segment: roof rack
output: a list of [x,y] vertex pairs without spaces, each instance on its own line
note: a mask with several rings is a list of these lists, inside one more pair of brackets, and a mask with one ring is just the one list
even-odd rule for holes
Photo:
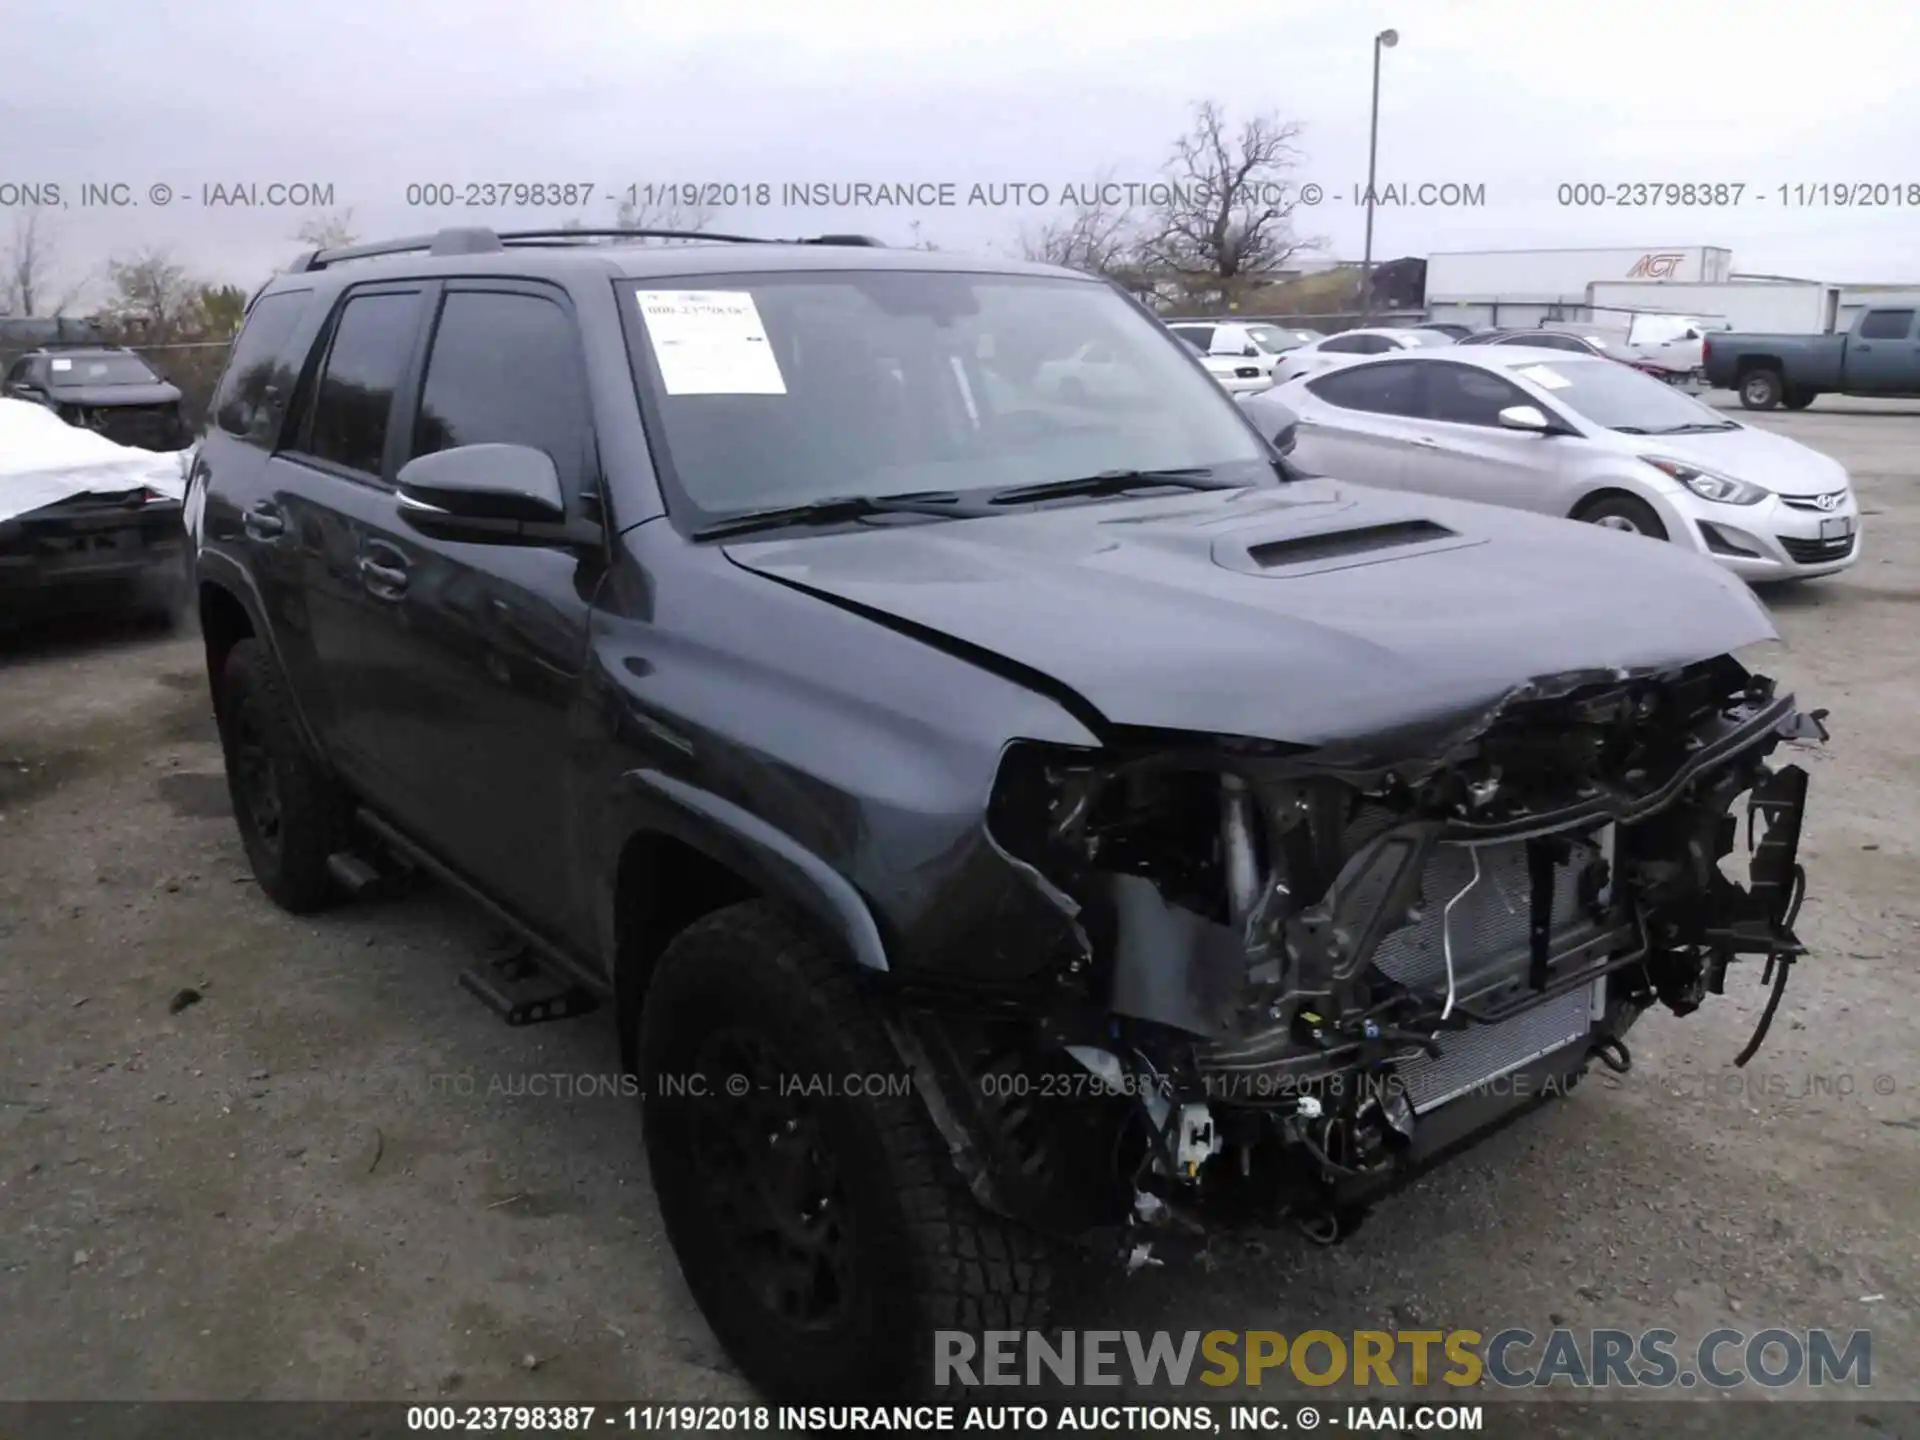
[[591,228],[530,230],[497,232],[487,227],[450,227],[432,234],[304,252],[289,265],[289,273],[305,273],[350,260],[423,252],[433,256],[467,255],[500,252],[510,246],[579,243],[608,238],[648,238],[725,243],[837,245],[883,247],[884,242],[869,236],[842,234],[790,239],[661,228]]

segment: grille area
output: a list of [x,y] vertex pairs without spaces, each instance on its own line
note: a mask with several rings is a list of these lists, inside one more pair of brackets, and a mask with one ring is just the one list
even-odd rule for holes
[[1416,1114],[1428,1111],[1475,1088],[1486,1085],[1532,1061],[1585,1037],[1591,1029],[1593,1012],[1602,1005],[1604,977],[1589,987],[1582,987],[1500,1023],[1454,1032],[1441,1039],[1442,1052],[1436,1059],[1423,1054],[1400,1065],[1397,1075]]
[[1780,496],[1782,503],[1790,508],[1812,512],[1825,512],[1830,513],[1845,501],[1847,493],[1844,489],[1822,495],[1798,496]]
[[1831,540],[1811,540],[1780,537],[1780,545],[1796,564],[1816,564],[1845,558],[1853,552],[1857,536],[1848,536]]

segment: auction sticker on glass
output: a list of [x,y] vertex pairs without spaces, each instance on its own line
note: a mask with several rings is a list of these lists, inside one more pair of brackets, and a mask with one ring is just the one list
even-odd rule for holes
[[752,294],[742,291],[673,291],[637,290],[636,295],[667,395],[785,395],[788,391]]

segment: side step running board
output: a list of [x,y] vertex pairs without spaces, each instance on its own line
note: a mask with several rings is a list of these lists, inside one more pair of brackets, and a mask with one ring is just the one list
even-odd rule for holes
[[568,983],[546,970],[529,949],[523,949],[483,967],[471,967],[461,972],[458,983],[512,1027],[570,1018],[598,1009],[599,999],[582,987]]

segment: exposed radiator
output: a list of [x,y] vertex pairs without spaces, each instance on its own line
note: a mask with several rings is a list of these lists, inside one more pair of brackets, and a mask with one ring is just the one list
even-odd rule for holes
[[1585,1037],[1603,1008],[1605,977],[1499,1023],[1443,1033],[1439,1040],[1441,1054],[1436,1058],[1422,1054],[1399,1065],[1398,1077],[1415,1112],[1424,1112],[1508,1074],[1545,1055]]

